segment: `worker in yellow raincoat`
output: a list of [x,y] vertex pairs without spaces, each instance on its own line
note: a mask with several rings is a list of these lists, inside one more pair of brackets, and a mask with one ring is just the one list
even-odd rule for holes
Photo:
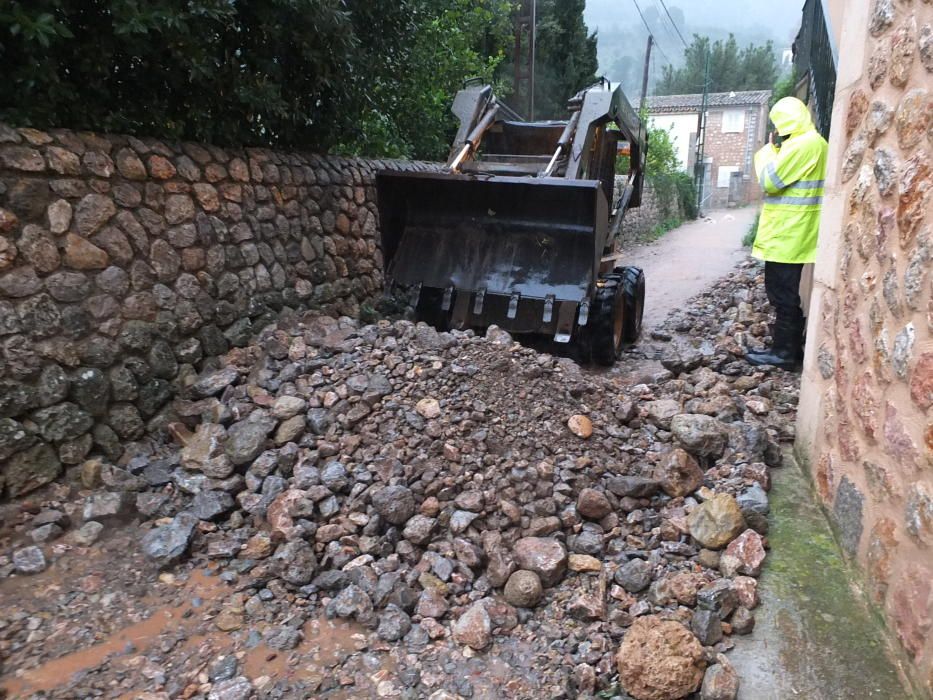
[[799,289],[803,264],[814,262],[826,171],[828,144],[816,130],[806,105],[797,98],[787,97],[778,101],[771,110],[770,118],[783,142],[777,146],[772,134],[768,144],[756,153],[754,161],[756,172],[765,195],[752,255],[765,261],[765,285],[768,298],[776,313],[771,347],[763,352],[749,352],[745,358],[753,365],[767,364],[789,369],[796,365],[801,354],[804,319],[800,304]]

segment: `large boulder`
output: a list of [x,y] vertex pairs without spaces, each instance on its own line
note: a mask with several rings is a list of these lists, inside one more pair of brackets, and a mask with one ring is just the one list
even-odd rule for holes
[[223,479],[231,475],[234,469],[234,465],[224,451],[224,443],[226,439],[226,430],[222,425],[213,423],[201,423],[197,428],[193,436],[188,439],[181,452],[181,464],[185,469],[199,471],[212,478]]
[[759,575],[766,556],[763,539],[755,530],[748,529],[731,542],[726,549],[720,561],[720,568],[725,575],[732,576],[739,574],[754,577]]
[[680,402],[673,399],[659,399],[650,401],[645,404],[646,417],[649,422],[665,430],[669,430],[671,426],[671,422],[674,416],[682,413],[682,407]]
[[403,525],[414,515],[416,507],[415,499],[410,489],[401,485],[390,485],[379,490],[372,497],[372,503],[374,508],[385,521],[393,525]]
[[673,417],[671,421],[671,430],[676,442],[693,455],[716,458],[722,455],[728,440],[729,433],[728,428],[724,423],[710,416],[699,414],[681,414]]
[[161,566],[168,566],[179,560],[186,552],[192,540],[198,521],[198,516],[188,512],[182,512],[177,515],[167,524],[159,526],[147,532],[142,538],[142,548],[147,557],[155,561]]
[[702,485],[704,475],[695,458],[684,450],[676,447],[674,450],[664,455],[654,472],[654,477],[660,484],[662,490],[671,497],[680,497],[685,496],[695,491]]
[[577,502],[577,511],[585,518],[598,521],[607,515],[612,511],[612,507],[608,499],[603,492],[592,488],[584,488],[580,493]]
[[526,537],[518,540],[514,545],[513,554],[516,563],[520,569],[525,569],[537,573],[545,587],[555,586],[562,578],[566,572],[568,556],[564,545],[556,539],[533,537]]
[[617,667],[623,689],[637,700],[679,700],[695,692],[700,687],[707,664],[702,645],[691,632],[678,622],[660,618],[654,614],[637,618],[626,634],[616,656]]
[[483,599],[476,602],[461,615],[454,624],[452,629],[454,638],[458,643],[466,645],[476,650],[484,649],[491,641],[491,621]]
[[507,602],[515,607],[531,608],[537,605],[543,594],[543,589],[540,578],[535,572],[524,570],[518,570],[511,574],[504,588],[504,596]]
[[728,544],[744,530],[746,525],[736,500],[730,494],[717,494],[697,507],[688,515],[687,522],[690,533],[697,542],[708,549],[720,549]]
[[267,437],[276,426],[276,421],[273,417],[257,410],[247,418],[234,424],[228,429],[225,447],[226,454],[234,465],[241,465],[250,463],[264,450]]
[[716,664],[709,667],[706,672],[701,689],[700,700],[735,700],[738,694],[739,686],[739,679],[738,674],[724,655],[718,654]]

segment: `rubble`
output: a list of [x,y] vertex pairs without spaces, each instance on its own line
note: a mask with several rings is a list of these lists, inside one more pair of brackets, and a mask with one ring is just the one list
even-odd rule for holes
[[[194,617],[230,643],[227,650],[272,649],[294,666],[312,635],[303,627],[316,619],[353,627],[354,646],[311,680],[261,681],[234,663],[224,672],[203,670],[200,696],[326,697],[334,689],[352,686],[355,696],[418,697],[549,697],[623,689],[637,700],[676,700],[704,688],[705,697],[726,697],[733,677],[718,656],[731,648],[730,635],[751,631],[758,597],[754,578],[765,564],[769,470],[780,463],[780,442],[792,439],[797,377],[769,368],[750,368],[741,358],[749,343],[763,341],[767,317],[746,307],[764,308],[760,269],[750,262],[673,316],[660,332],[688,344],[629,380],[625,358],[613,372],[593,372],[565,359],[521,346],[498,330],[489,338],[398,321],[370,324],[310,315],[264,328],[253,345],[229,351],[186,378],[169,411],[154,421],[150,438],[130,445],[123,459],[91,469],[107,490],[82,493],[80,532],[66,532],[63,539],[96,549],[117,516],[139,519],[138,547],[163,576],[185,575],[209,566],[224,590]],[[482,671],[493,657],[520,671],[506,679]],[[50,523],[67,530],[65,519],[23,517],[24,534]],[[25,623],[16,620],[0,636],[25,640]],[[180,650],[163,653],[162,664],[184,664]],[[17,640],[12,663],[30,646]],[[146,687],[161,692],[172,683],[165,679]],[[57,558],[46,542],[31,548]]]
[[621,682],[624,689],[637,700],[678,700],[686,697],[698,689],[703,679],[707,663],[700,642],[679,622],[650,615],[636,619],[627,633],[617,655],[616,661]]

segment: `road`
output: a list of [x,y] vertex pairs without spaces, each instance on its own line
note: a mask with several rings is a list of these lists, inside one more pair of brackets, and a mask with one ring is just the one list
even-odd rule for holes
[[757,212],[755,206],[741,209],[714,211],[707,216],[669,232],[657,241],[632,248],[622,260],[623,264],[641,267],[646,274],[646,303],[643,322],[645,331],[649,332],[666,318],[671,310],[683,307],[686,301],[729,272],[747,253],[740,242],[751,225]]

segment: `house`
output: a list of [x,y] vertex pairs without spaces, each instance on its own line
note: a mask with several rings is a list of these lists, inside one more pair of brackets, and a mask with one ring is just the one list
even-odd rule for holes
[[[723,93],[710,93],[707,97],[706,135],[703,159],[705,170],[701,209],[706,210],[747,204],[761,199],[761,192],[754,174],[753,155],[767,140],[768,113],[771,91],[742,91]],[[693,174],[696,154],[696,138],[699,114],[703,100],[703,94],[680,95],[648,97],[646,106],[651,126],[655,128],[669,129],[680,161],[686,171]]]

